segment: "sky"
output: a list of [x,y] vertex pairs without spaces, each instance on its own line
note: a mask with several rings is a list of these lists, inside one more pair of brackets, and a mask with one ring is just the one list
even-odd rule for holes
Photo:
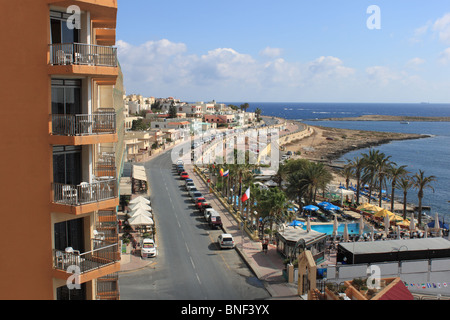
[[347,102],[450,103],[450,2],[446,0],[288,0],[274,1],[260,0],[220,1],[192,0],[188,1],[118,0],[117,46],[127,94],[135,93],[158,98],[174,97],[183,101],[302,102]]

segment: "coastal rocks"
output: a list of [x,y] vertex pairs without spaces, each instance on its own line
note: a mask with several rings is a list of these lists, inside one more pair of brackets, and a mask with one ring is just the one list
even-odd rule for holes
[[313,160],[333,160],[337,159],[346,153],[356,150],[377,146],[394,141],[425,138],[430,136],[416,134],[394,133],[356,130],[332,128],[316,126],[312,126],[314,133],[309,137],[304,139],[293,141],[285,145],[286,150],[294,152],[301,152],[302,158]]

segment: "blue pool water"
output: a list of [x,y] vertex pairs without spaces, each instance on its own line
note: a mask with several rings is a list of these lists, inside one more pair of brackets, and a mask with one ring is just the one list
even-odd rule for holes
[[[333,224],[320,224],[318,225],[311,225],[311,229],[318,232],[324,233],[328,235],[332,235],[333,231]],[[359,223],[349,223],[348,225],[347,223],[348,229],[349,236],[350,235],[358,235],[359,233]],[[343,224],[339,224],[338,229],[338,235],[342,235],[344,231],[345,225]],[[364,226],[364,233],[369,233],[371,232],[371,228]],[[302,228],[306,229],[306,225]]]

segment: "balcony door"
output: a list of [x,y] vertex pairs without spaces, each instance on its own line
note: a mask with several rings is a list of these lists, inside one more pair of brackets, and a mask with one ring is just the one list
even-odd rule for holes
[[52,79],[51,94],[52,92],[52,114],[65,115],[73,115],[82,113],[81,98],[81,80],[74,80]]
[[80,146],[53,146],[53,178],[54,183],[60,183],[70,185],[79,185],[82,181],[82,150]]
[[79,250],[82,254],[84,251],[84,227],[83,218],[78,218],[80,219],[75,219],[61,222],[54,225],[54,235],[55,249],[63,251],[68,247],[71,247],[75,250]]
[[69,17],[73,14],[69,14],[62,12],[52,11],[50,12],[51,36],[51,44],[65,44],[78,43],[80,39],[80,30],[75,28],[70,29],[67,22]]

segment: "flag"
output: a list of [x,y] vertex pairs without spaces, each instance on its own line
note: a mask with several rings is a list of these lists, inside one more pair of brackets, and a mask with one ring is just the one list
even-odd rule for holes
[[250,186],[243,195],[241,200],[243,201],[241,202],[244,202],[249,199],[250,195]]
[[227,177],[229,174],[229,170],[226,170],[228,171],[223,172],[222,176],[225,177]]
[[220,170],[220,176],[223,177],[224,172],[222,167]]

